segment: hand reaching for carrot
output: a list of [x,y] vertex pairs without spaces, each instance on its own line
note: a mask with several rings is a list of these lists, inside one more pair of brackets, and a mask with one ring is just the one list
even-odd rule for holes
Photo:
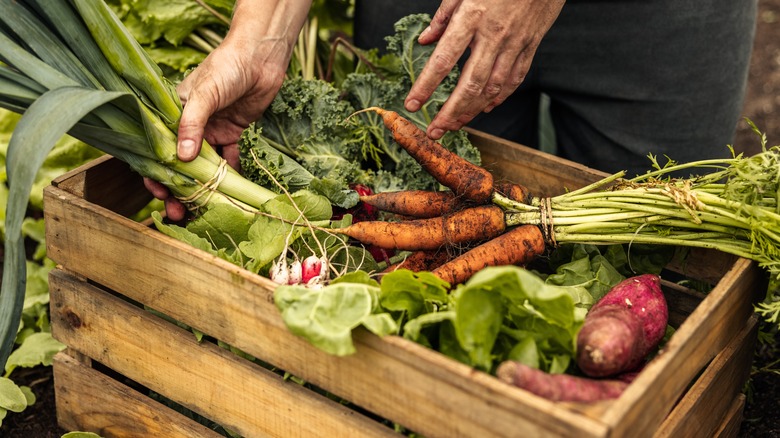
[[471,51],[455,90],[428,127],[427,134],[433,139],[439,139],[447,131],[460,129],[482,111],[488,112],[501,103],[518,88],[527,73],[539,43],[557,18],[564,4],[564,0],[529,1],[501,0],[444,0],[432,19],[430,26],[419,37],[420,44],[438,43],[428,63],[408,94],[405,104],[407,110],[415,112],[428,100],[436,88],[451,70],[467,49]]

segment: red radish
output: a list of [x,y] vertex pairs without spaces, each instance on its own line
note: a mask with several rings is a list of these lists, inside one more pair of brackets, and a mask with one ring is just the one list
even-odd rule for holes
[[585,374],[595,377],[611,376],[636,369],[662,340],[668,323],[668,307],[660,285],[660,279],[657,275],[645,274],[626,279],[615,286],[591,308],[578,335],[577,344],[577,364]]
[[630,383],[621,380],[607,379],[595,379],[564,374],[551,374],[515,361],[505,361],[498,366],[496,373],[498,379],[511,385],[524,389],[541,397],[554,401],[585,402],[593,402],[601,400],[618,398]]
[[312,255],[303,260],[302,265],[302,270],[301,283],[307,284],[325,279],[325,276],[327,272],[327,259],[319,257],[315,255]]

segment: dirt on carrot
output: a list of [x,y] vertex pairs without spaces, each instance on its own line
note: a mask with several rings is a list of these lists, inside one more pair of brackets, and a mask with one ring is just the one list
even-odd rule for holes
[[361,201],[382,211],[396,214],[412,218],[430,218],[444,215],[461,208],[465,205],[453,192],[447,191],[404,190],[406,191],[384,192],[359,197]]
[[407,269],[414,272],[429,271],[439,266],[449,260],[451,256],[446,248],[434,250],[423,250],[413,252],[402,260],[387,267],[381,273],[386,273],[394,271],[398,269]]
[[436,268],[432,272],[439,277],[453,285],[461,283],[467,280],[477,272],[482,269],[489,266],[514,265],[524,265],[543,253],[546,248],[545,241],[542,233],[536,225],[523,225],[514,228],[469,250],[463,254]]
[[395,112],[376,107],[370,107],[358,112],[373,111],[382,117],[385,125],[391,132],[396,142],[400,145],[433,177],[440,183],[455,193],[479,204],[487,202],[493,194],[493,177],[487,170],[470,162],[445,148],[439,143],[429,138],[426,133],[413,123]]
[[514,201],[522,203],[528,203],[530,196],[528,189],[521,185],[507,181],[494,181],[494,191]]
[[355,223],[347,227],[329,230],[332,232],[345,235],[368,245],[375,245],[381,248],[413,251],[422,250],[434,250],[447,246],[487,240],[500,235],[505,229],[504,212],[500,207],[488,205],[463,209],[440,217],[395,222],[375,221],[367,221]]

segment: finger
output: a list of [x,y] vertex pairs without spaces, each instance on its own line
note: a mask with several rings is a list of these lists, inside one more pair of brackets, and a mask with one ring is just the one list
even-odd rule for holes
[[410,90],[405,101],[405,108],[411,112],[417,112],[430,97],[441,82],[452,70],[458,60],[463,54],[471,41],[471,32],[464,26],[451,26],[446,34],[440,40],[423,69],[419,77]]
[[459,129],[483,111],[488,104],[497,97],[503,87],[504,77],[512,67],[513,54],[499,47],[499,42],[485,37],[478,37],[475,41],[472,53],[466,63],[462,74],[455,89],[428,127],[428,136],[434,139],[440,138],[444,131]]
[[169,220],[176,222],[183,220],[186,216],[187,210],[183,203],[174,197],[170,195],[164,202],[165,205],[166,215]]
[[144,177],[143,182],[146,189],[157,199],[164,200],[170,197],[170,193],[168,189],[162,184],[157,181]]
[[422,45],[430,44],[440,39],[448,25],[450,20],[461,0],[443,0],[433,17],[428,27],[422,32],[418,38],[418,43]]
[[180,160],[185,161],[192,161],[197,157],[200,151],[203,139],[204,131],[209,118],[217,109],[216,102],[210,99],[201,99],[202,94],[196,92],[190,93],[188,102],[183,108],[178,130],[178,135],[177,154]]
[[231,144],[233,145],[224,146],[222,149],[222,156],[233,169],[240,171],[240,153],[239,149],[238,144]]
[[519,54],[505,80],[501,90],[498,94],[488,105],[485,109],[485,112],[490,112],[497,106],[504,102],[511,94],[515,92],[525,79],[530,68],[535,51],[528,48]]

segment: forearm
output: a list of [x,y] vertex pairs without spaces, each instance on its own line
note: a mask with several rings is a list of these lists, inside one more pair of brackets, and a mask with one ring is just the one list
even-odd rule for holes
[[308,14],[311,4],[311,0],[238,0],[236,3],[230,29],[226,37],[226,43],[248,48],[257,46],[263,43],[273,42],[289,56],[294,46],[301,28]]

